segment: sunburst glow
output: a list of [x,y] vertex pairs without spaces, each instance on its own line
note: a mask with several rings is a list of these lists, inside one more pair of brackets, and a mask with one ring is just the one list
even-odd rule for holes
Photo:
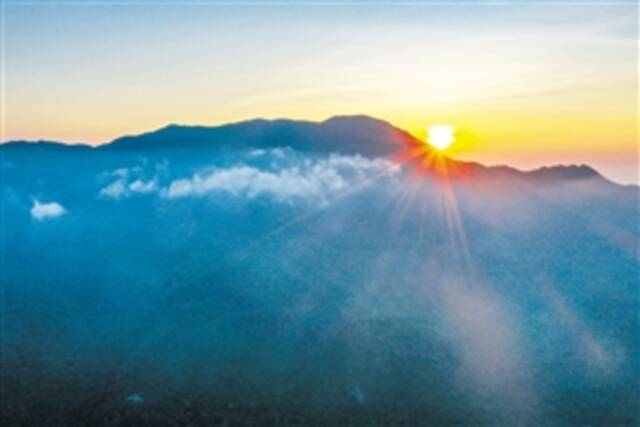
[[431,145],[439,150],[444,150],[448,148],[454,141],[454,130],[453,126],[447,125],[435,125],[428,128],[428,135],[427,142]]

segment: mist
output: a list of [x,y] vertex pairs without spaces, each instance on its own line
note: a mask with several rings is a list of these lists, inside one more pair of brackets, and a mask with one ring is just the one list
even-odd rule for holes
[[7,150],[3,162],[4,249],[3,288],[3,419],[13,422],[46,425],[174,425],[187,419],[196,426],[230,422],[332,424],[560,425],[597,424],[631,425],[638,422],[638,264],[637,187],[622,187],[595,176],[536,178],[508,170],[489,169],[472,179],[438,179],[382,156],[302,150],[283,143],[277,147],[251,147],[192,157],[188,152],[110,152],[93,149],[25,155]]

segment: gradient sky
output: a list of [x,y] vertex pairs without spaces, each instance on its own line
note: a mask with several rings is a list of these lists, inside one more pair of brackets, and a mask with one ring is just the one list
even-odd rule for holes
[[123,134],[140,133],[170,124],[216,124],[258,117],[321,120],[336,114],[366,114],[383,118],[423,139],[428,125],[443,123],[456,126],[458,143],[450,150],[454,157],[492,164],[504,163],[527,169],[545,164],[588,163],[618,182],[638,182],[638,99],[637,6],[635,2],[487,3],[458,2],[369,4],[365,2],[288,4],[283,3],[157,2],[23,2],[4,0],[4,139],[45,139],[100,144]]

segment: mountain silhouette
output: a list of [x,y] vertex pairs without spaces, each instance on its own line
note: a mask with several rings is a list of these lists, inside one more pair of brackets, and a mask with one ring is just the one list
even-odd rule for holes
[[[407,132],[385,121],[365,115],[335,116],[321,122],[284,119],[269,120],[256,119],[215,126],[192,126],[172,124],[151,132],[120,137],[110,142],[93,147],[85,144],[68,144],[52,141],[11,141],[0,144],[0,149],[15,155],[53,154],[86,155],[90,152],[92,157],[99,158],[101,154],[143,154],[147,156],[198,162],[205,162],[208,155],[231,153],[242,150],[287,147],[303,152],[316,153],[335,153],[349,155],[359,155],[370,158],[379,157],[390,158],[413,147],[422,147],[422,155],[426,157],[431,152],[431,148]],[[566,165],[548,166],[525,172],[509,166],[487,166],[474,162],[454,160],[442,154],[438,154],[452,171],[465,171],[463,176],[488,179],[497,178],[530,179],[548,184],[559,181],[593,179],[611,183],[588,165]],[[449,177],[456,178],[455,172]]]
[[406,132],[383,121],[365,116],[337,116],[322,122],[298,121],[282,119],[276,120],[259,119],[212,127],[171,125],[152,132],[119,138],[100,148],[111,150],[157,150],[192,149],[211,151],[225,151],[252,148],[271,148],[281,146],[288,146],[296,150],[320,152],[333,152],[345,154],[358,154],[369,157],[386,156],[406,145],[419,143],[416,139]]

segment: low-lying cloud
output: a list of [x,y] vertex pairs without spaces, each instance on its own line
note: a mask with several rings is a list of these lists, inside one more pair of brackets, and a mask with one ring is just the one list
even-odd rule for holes
[[41,221],[52,218],[55,218],[65,214],[66,212],[65,208],[57,202],[46,203],[42,203],[37,200],[34,200],[33,205],[30,211],[31,214],[34,219]]
[[369,180],[396,173],[400,167],[384,159],[368,159],[359,155],[349,156],[335,154],[321,157],[305,155],[288,148],[250,150],[234,164],[203,168],[185,177],[171,177],[166,166],[158,173],[158,168],[145,176],[143,168],[119,169],[110,173],[112,181],[99,190],[99,198],[118,199],[138,194],[155,194],[165,199],[177,199],[191,197],[202,197],[219,194],[251,199],[259,197],[268,197],[280,202],[289,202],[298,200],[326,202],[330,197],[355,185],[359,185]]
[[[279,168],[264,168],[242,164],[226,168],[218,168],[204,172],[197,173],[190,177],[172,181],[162,193],[163,197],[171,199],[186,197],[195,197],[218,193],[223,193],[239,197],[253,198],[261,196],[268,196],[280,201],[301,199],[326,201],[327,197],[368,179],[381,175],[393,173],[397,168],[391,163],[381,159],[366,159],[360,156],[343,156],[333,155],[326,158],[316,159],[307,158],[290,162],[288,166]],[[282,150],[273,154],[282,157]]]
[[110,174],[116,177],[116,179],[101,189],[99,193],[100,197],[116,199],[128,196],[135,193],[143,194],[148,193],[154,193],[157,189],[157,179],[155,178],[146,181],[140,178],[130,180],[131,175],[135,173],[139,174],[142,172],[142,168],[127,169],[127,168],[118,169]]

